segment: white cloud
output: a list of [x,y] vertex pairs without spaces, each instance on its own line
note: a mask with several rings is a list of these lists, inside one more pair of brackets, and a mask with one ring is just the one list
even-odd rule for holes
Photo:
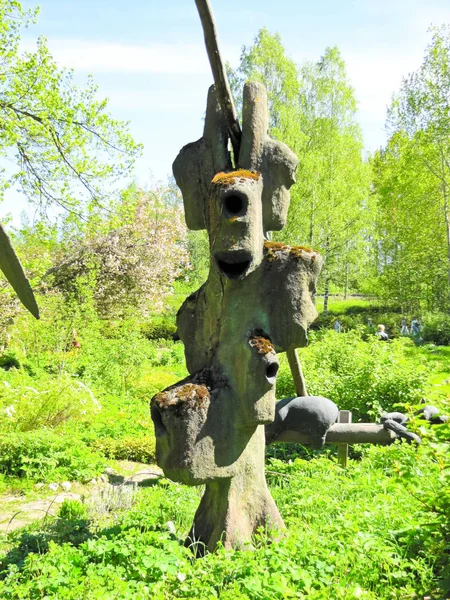
[[[56,62],[61,66],[73,68],[77,70],[92,73],[170,73],[201,74],[211,72],[204,45],[200,44],[164,44],[136,45],[119,43],[66,39],[49,41],[49,49]],[[234,61],[239,54],[239,48],[229,47],[224,47],[221,54]],[[22,43],[23,50],[31,50],[35,49],[34,42],[26,41]]]

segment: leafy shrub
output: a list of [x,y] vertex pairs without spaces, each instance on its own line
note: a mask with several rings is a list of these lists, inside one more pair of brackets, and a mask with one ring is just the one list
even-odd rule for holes
[[52,428],[59,426],[69,420],[77,419],[85,420],[97,413],[101,407],[91,390],[83,383],[65,375],[55,378],[35,379],[22,372],[13,372],[0,378],[0,425],[3,430],[30,431],[43,427]]
[[164,339],[167,340],[173,340],[176,332],[176,326],[174,317],[163,315],[161,316],[153,316],[152,319],[141,325],[141,332],[147,339],[152,340]]
[[429,313],[424,316],[424,325],[421,332],[422,339],[426,342],[432,342],[438,345],[450,345],[450,315],[443,313]]
[[[408,352],[414,345],[412,340],[403,338],[386,343],[382,343],[373,335],[365,342],[361,337],[359,330],[338,334],[333,331],[324,331],[317,335],[311,335],[311,345],[300,352],[309,394],[320,395],[330,398],[342,409],[353,410],[354,420],[361,418],[375,420],[380,411],[386,411],[418,403],[423,394],[425,382],[425,368],[409,357]],[[287,362],[283,359],[277,382],[277,398],[295,395],[291,374]]]
[[[347,310],[344,314],[330,313],[325,316],[321,314],[311,326],[311,330],[332,329],[337,318],[341,324],[344,332],[360,328],[364,328],[366,334],[374,334],[378,324],[384,324],[387,332],[390,337],[397,337],[400,335],[402,315],[397,312],[391,311],[377,310],[372,308],[372,310],[356,311]],[[372,327],[368,327],[368,321],[370,318],[372,322]]]
[[82,442],[73,438],[61,437],[50,431],[43,430],[35,432],[5,434],[0,437],[0,473],[11,476],[22,477],[34,480],[45,480],[51,478],[52,481],[71,480],[86,481],[102,472],[106,464],[104,457],[90,449]]
[[65,499],[61,505],[58,512],[58,517],[62,519],[69,520],[80,520],[88,518],[88,512],[86,507],[83,503],[76,500],[69,499]]
[[128,460],[145,463],[155,463],[155,436],[147,435],[139,437],[126,436],[120,439],[108,438],[104,438],[96,440],[91,443],[91,447],[103,453],[107,458],[121,460]]

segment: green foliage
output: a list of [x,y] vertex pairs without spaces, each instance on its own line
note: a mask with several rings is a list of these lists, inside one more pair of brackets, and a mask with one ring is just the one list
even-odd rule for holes
[[100,452],[110,459],[127,460],[150,464],[155,463],[155,440],[154,435],[144,435],[140,437],[126,436],[118,439],[109,437],[93,440],[89,447]]
[[158,340],[162,339],[169,340],[173,339],[176,332],[176,326],[174,318],[168,315],[164,314],[162,315],[155,315],[141,326],[142,333],[148,340]]
[[87,519],[88,515],[86,506],[82,503],[76,500],[65,499],[61,505],[58,511],[58,516],[59,518],[73,521],[83,519]]
[[0,356],[0,368],[5,369],[3,370],[7,371],[13,368],[18,369],[21,367],[19,360],[11,353],[5,353]]
[[76,380],[65,374],[55,378],[45,377],[37,379],[25,373],[15,371],[0,377],[0,426],[3,431],[29,431],[41,428],[53,428],[58,427],[68,421],[74,420],[85,421],[91,419],[101,408],[100,404],[88,386],[81,381]]
[[0,5],[0,50],[4,74],[0,86],[0,106],[2,113],[1,147],[3,156],[16,156],[19,168],[10,180],[3,176],[1,185],[3,189],[12,183],[18,183],[31,200],[44,212],[47,202],[77,211],[83,201],[98,203],[111,192],[102,189],[102,180],[117,179],[129,170],[141,149],[132,139],[125,124],[112,119],[107,112],[107,101],[97,99],[97,89],[90,78],[84,90],[75,86],[73,72],[59,69],[50,54],[44,38],[38,39],[35,51],[22,52],[20,48],[21,29],[36,21],[37,10],[25,11],[17,0],[3,0]]
[[[336,333],[332,331],[324,331],[311,336],[310,346],[300,352],[300,357],[305,374],[309,394],[326,396],[334,401],[340,409],[353,410],[354,420],[361,418],[375,421],[380,412],[399,409],[418,404],[424,392],[426,379],[426,369],[409,354],[414,346],[413,340],[403,338],[382,344],[374,335],[362,340],[360,329],[346,333]],[[292,378],[286,361],[282,361],[277,381],[277,398],[295,395]]]
[[421,331],[421,336],[424,341],[434,343],[438,345],[450,346],[450,316],[445,313],[426,313],[424,316],[424,325]]
[[450,60],[450,27],[431,27],[432,39],[426,50],[422,66],[404,79],[390,107],[388,120],[391,136],[386,148],[375,155],[373,162],[374,190],[377,196],[379,212],[378,233],[375,240],[380,276],[380,293],[397,301],[407,310],[448,310],[450,299],[450,208],[448,190],[450,182],[449,173],[450,147],[449,142],[450,124],[449,115],[450,81],[448,76]]
[[[119,600],[152,598],[245,599],[259,600],[293,598],[313,600],[363,598],[367,600],[386,600],[397,597],[445,597],[445,554],[441,555],[439,565],[431,552],[444,549],[433,530],[428,531],[432,513],[418,496],[421,489],[434,487],[439,480],[441,471],[430,445],[418,449],[401,443],[385,448],[369,448],[361,461],[351,461],[345,471],[329,458],[285,462],[273,459],[268,466],[269,485],[287,525],[286,537],[270,544],[264,531],[254,538],[254,550],[250,552],[220,550],[194,562],[190,550],[181,543],[187,533],[199,499],[198,490],[179,485],[163,483],[141,491],[135,506],[115,519],[112,526],[91,524],[91,537],[81,543],[52,538],[40,551],[30,544],[31,553],[26,553],[22,538],[13,537],[9,553],[10,560],[3,563],[3,580],[0,584],[0,595],[5,598],[31,597],[105,599],[113,596]],[[56,531],[50,523],[41,533]],[[14,556],[15,547],[23,551]]]
[[47,430],[41,430],[34,432],[2,434],[0,438],[0,473],[10,476],[35,480],[45,480],[49,478],[53,481],[71,480],[86,481],[99,474],[106,467],[104,457],[92,451],[82,442],[73,438],[58,435]]

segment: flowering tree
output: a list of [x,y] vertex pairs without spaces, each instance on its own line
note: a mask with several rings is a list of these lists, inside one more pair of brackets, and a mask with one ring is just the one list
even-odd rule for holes
[[100,223],[95,219],[88,225],[83,240],[72,239],[64,248],[57,265],[50,269],[51,285],[66,294],[78,293],[81,278],[90,281],[96,306],[100,316],[118,316],[131,308],[141,315],[161,309],[167,295],[171,292],[174,280],[182,275],[190,268],[187,240],[187,232],[181,207],[175,191],[171,188],[159,186],[147,191],[132,188],[124,193],[122,202],[117,205],[113,215],[106,222]]

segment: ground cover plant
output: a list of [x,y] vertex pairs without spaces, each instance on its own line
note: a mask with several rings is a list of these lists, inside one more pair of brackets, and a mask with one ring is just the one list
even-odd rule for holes
[[363,460],[351,461],[347,470],[342,470],[333,458],[324,456],[310,460],[296,459],[290,462],[273,459],[267,465],[270,487],[286,521],[288,533],[282,540],[271,544],[263,531],[254,541],[254,551],[222,551],[193,561],[191,550],[182,546],[198,499],[198,491],[164,481],[140,493],[134,507],[108,523],[90,520],[82,510],[40,526],[33,526],[12,536],[2,566],[1,598],[109,598],[113,593],[115,598],[286,598],[342,599],[353,598],[379,599],[424,597],[444,598],[448,565],[449,522],[445,504],[435,505],[436,497],[448,499],[448,473],[448,462],[435,439],[419,449],[399,443],[387,448],[371,448],[365,451]]

